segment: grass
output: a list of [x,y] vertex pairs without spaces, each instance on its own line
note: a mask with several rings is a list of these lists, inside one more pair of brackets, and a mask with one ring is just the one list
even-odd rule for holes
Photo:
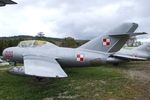
[[138,92],[135,90],[131,80],[126,78],[122,73],[119,68],[115,68],[108,65],[104,66],[94,67],[74,68],[66,68],[64,69],[66,73],[67,73],[69,77],[68,78],[56,79],[53,78],[45,79],[39,82],[38,80],[33,77],[29,77],[12,75],[8,73],[4,70],[0,70],[0,100],[52,100],[60,99],[67,100],[65,99],[81,100],[85,99],[86,100],[99,100],[100,98],[103,100],[114,100],[119,99],[123,100],[130,99],[132,100],[136,96]]

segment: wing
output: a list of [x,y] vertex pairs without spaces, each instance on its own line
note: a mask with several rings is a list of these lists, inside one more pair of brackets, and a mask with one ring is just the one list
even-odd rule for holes
[[110,56],[113,57],[123,60],[129,60],[140,61],[144,61],[148,59],[144,58],[138,57],[128,55],[116,54]]
[[17,4],[17,3],[11,0],[0,0],[2,3],[9,4]]
[[25,55],[24,58],[24,64],[25,70],[25,74],[30,75],[42,77],[67,77],[67,75],[63,70],[56,60],[54,59],[56,58],[51,58],[43,56],[31,55]]

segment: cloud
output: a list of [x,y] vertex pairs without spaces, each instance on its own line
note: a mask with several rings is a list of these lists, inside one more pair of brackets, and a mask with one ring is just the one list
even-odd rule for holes
[[22,0],[14,0],[19,3],[18,4],[18,5],[7,6],[2,8],[0,8],[0,36],[7,36],[24,34],[25,35],[35,35],[39,32],[43,32],[47,35],[45,36],[56,37],[60,37],[60,38],[69,36],[80,39],[89,39],[94,37],[107,31],[115,26],[116,26],[124,22],[135,22],[139,23],[139,27],[140,26],[138,31],[143,31],[150,32],[149,26],[150,24],[150,15],[148,11],[149,7],[149,3],[150,1],[146,0],[139,1],[135,0],[79,0],[81,1],[73,0]]

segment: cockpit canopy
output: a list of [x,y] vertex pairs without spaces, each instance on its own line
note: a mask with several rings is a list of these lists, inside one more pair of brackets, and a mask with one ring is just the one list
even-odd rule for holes
[[50,42],[38,40],[27,40],[25,41],[21,41],[18,45],[18,47],[34,47],[41,46]]

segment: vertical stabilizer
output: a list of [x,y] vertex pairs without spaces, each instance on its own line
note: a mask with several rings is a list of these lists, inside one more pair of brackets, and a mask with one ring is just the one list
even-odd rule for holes
[[106,52],[116,52],[121,49],[132,34],[134,34],[134,31],[137,29],[138,25],[139,24],[133,23],[125,23],[116,28],[107,32],[108,33],[102,34],[101,35],[86,43],[79,47],[79,48],[92,50]]

